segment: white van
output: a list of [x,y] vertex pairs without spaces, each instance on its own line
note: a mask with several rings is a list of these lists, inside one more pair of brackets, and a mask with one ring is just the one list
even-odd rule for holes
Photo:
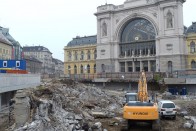
[[175,121],[177,112],[175,103],[169,100],[162,100],[158,102],[158,106],[159,114],[161,119],[164,117],[172,117]]

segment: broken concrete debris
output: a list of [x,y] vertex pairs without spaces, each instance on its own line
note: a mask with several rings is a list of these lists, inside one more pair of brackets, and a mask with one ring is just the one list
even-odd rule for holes
[[[34,130],[43,131],[86,131],[90,130],[95,131],[104,131],[102,130],[108,131],[105,129],[103,129],[101,122],[95,122],[95,119],[100,118],[107,118],[114,117],[118,113],[119,113],[122,108],[122,100],[124,99],[119,96],[110,96],[100,89],[94,86],[86,85],[79,83],[75,83],[74,81],[62,80],[58,81],[56,80],[51,82],[46,82],[39,87],[35,89],[31,90],[31,93],[26,93],[25,91],[21,91],[17,92],[16,97],[16,106],[15,104],[17,110],[15,115],[17,126],[15,127],[15,131],[24,131],[22,130],[31,131],[36,131]],[[21,119],[24,117],[25,118],[22,122]],[[20,115],[20,119],[16,118]],[[26,95],[20,95],[24,93]],[[31,111],[29,110],[32,106]]]
[[[90,84],[87,85],[69,80],[65,79],[66,80],[58,80],[46,81],[40,86],[34,89],[22,90],[18,91],[15,97],[16,102],[14,106],[15,124],[11,126],[12,130],[19,131],[58,131],[115,131],[119,131],[121,126],[122,128],[126,122],[122,117],[122,110],[125,92],[121,91],[101,89],[96,87]],[[164,127],[169,127],[169,126],[173,127],[171,130],[184,127],[183,130],[191,130],[196,128],[195,116],[196,102],[192,102],[196,97],[194,96],[185,96],[173,95],[170,93],[166,92],[162,94],[158,94],[158,97],[162,99],[170,99],[175,102],[178,106],[177,108],[178,115],[176,120],[169,121],[165,120],[161,121]],[[176,124],[179,120],[181,124]]]

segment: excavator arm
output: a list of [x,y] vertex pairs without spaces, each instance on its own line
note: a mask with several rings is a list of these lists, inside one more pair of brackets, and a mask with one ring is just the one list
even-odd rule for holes
[[138,96],[137,94],[138,98],[138,101],[143,102],[147,102],[148,100],[148,99],[147,84],[145,72],[143,71],[142,71],[138,84]]

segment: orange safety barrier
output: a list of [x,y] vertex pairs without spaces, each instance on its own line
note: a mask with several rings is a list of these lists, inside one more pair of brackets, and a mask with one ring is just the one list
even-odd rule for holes
[[28,74],[28,71],[24,70],[7,70],[6,73],[19,74]]

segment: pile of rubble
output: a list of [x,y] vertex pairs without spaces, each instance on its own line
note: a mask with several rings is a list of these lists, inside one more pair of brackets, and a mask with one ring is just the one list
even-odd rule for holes
[[[196,107],[196,101],[194,96],[179,96],[181,97],[177,99],[176,104],[181,105],[178,108],[178,115],[180,115],[184,120],[185,121],[183,127],[186,128],[192,129],[196,130],[196,111],[195,113]],[[177,101],[181,101],[182,102],[177,102]]]
[[[106,129],[102,129],[102,123],[95,120],[98,118],[111,118],[119,115],[122,111],[122,107],[123,97],[113,94],[108,94],[101,89],[97,88],[93,85],[86,85],[69,80],[55,80],[48,82],[44,83],[39,87],[30,90],[24,91],[27,95],[26,96],[20,95],[16,96],[15,112],[18,112],[20,117],[17,123],[17,113],[15,117],[16,121],[13,127],[16,131],[21,131],[25,130],[30,131],[38,130],[53,131],[59,130],[60,131],[71,131],[73,130],[78,131],[82,130],[87,131],[87,130],[100,131],[104,130],[107,131]],[[21,115],[21,110],[18,105],[21,107],[25,107],[28,109],[22,109],[25,111],[25,115]],[[22,106],[26,102],[29,103]],[[28,120],[26,116],[26,114],[28,114]],[[17,93],[21,94],[21,91]],[[24,118],[24,121],[21,119]],[[24,100],[25,102],[21,102]],[[27,110],[30,109],[30,111]]]

